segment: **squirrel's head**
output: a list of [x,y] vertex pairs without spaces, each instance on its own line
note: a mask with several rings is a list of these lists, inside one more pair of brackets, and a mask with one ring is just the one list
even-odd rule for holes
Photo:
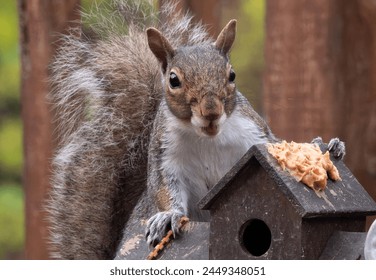
[[234,81],[235,79],[235,73],[230,64],[228,56],[235,38],[236,28],[236,20],[231,20],[223,29],[213,44],[201,44],[193,46],[187,46],[174,49],[169,42],[157,29],[151,28],[147,30],[148,43],[151,50],[161,63],[162,70],[164,77],[165,99],[170,110],[177,118],[191,124],[195,130],[199,135],[214,136],[221,132],[221,127],[226,120],[231,114],[235,107],[236,89]]

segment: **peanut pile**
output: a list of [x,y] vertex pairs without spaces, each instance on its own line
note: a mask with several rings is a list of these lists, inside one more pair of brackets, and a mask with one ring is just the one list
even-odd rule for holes
[[328,176],[332,180],[336,181],[341,179],[338,172],[337,168],[335,167],[330,159],[328,150],[324,155],[316,144],[303,143],[299,143],[282,141],[281,143],[271,144],[267,144],[268,151],[278,162],[282,169],[288,171],[296,180],[300,181],[316,191],[320,191],[326,188]]

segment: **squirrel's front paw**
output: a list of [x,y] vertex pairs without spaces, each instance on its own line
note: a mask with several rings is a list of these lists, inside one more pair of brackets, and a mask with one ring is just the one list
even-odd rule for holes
[[147,223],[146,230],[146,240],[149,246],[155,247],[162,239],[170,229],[173,231],[174,238],[179,232],[179,223],[180,219],[184,216],[183,213],[176,211],[167,211],[165,212],[160,212],[156,214],[149,219]]
[[329,141],[328,148],[330,153],[337,159],[343,159],[346,153],[345,144],[345,143],[338,138],[333,138]]
[[[338,138],[333,138],[329,141],[328,148],[329,152],[334,156],[334,158],[342,160],[344,157],[346,153],[345,143]],[[323,144],[322,138],[320,137],[316,137],[310,142],[319,145]]]

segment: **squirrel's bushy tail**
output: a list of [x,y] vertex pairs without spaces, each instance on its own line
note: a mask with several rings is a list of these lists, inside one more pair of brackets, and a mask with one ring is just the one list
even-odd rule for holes
[[105,7],[100,6],[84,16],[91,26],[90,31],[86,32],[81,29],[73,29],[71,34],[62,38],[62,45],[51,67],[52,75],[50,101],[55,111],[58,142],[58,150],[53,162],[53,178],[51,194],[47,205],[51,234],[51,249],[53,258],[76,259],[102,259],[113,258],[125,224],[133,208],[146,186],[148,144],[153,121],[162,93],[160,66],[148,46],[145,30],[148,26],[157,27],[170,41],[175,48],[181,45],[192,45],[209,40],[207,34],[200,25],[193,24],[190,16],[177,13],[173,4],[162,7],[161,12],[156,13],[152,4],[147,2],[119,0],[112,2]]

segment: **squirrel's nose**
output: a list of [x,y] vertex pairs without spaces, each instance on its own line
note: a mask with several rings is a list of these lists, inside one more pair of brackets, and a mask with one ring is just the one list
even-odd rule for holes
[[214,121],[218,119],[220,117],[219,114],[215,113],[210,113],[206,115],[205,114],[204,118],[209,121]]
[[201,105],[201,113],[204,119],[211,122],[216,120],[220,118],[223,111],[223,106],[217,96],[212,94],[207,94],[203,99]]

